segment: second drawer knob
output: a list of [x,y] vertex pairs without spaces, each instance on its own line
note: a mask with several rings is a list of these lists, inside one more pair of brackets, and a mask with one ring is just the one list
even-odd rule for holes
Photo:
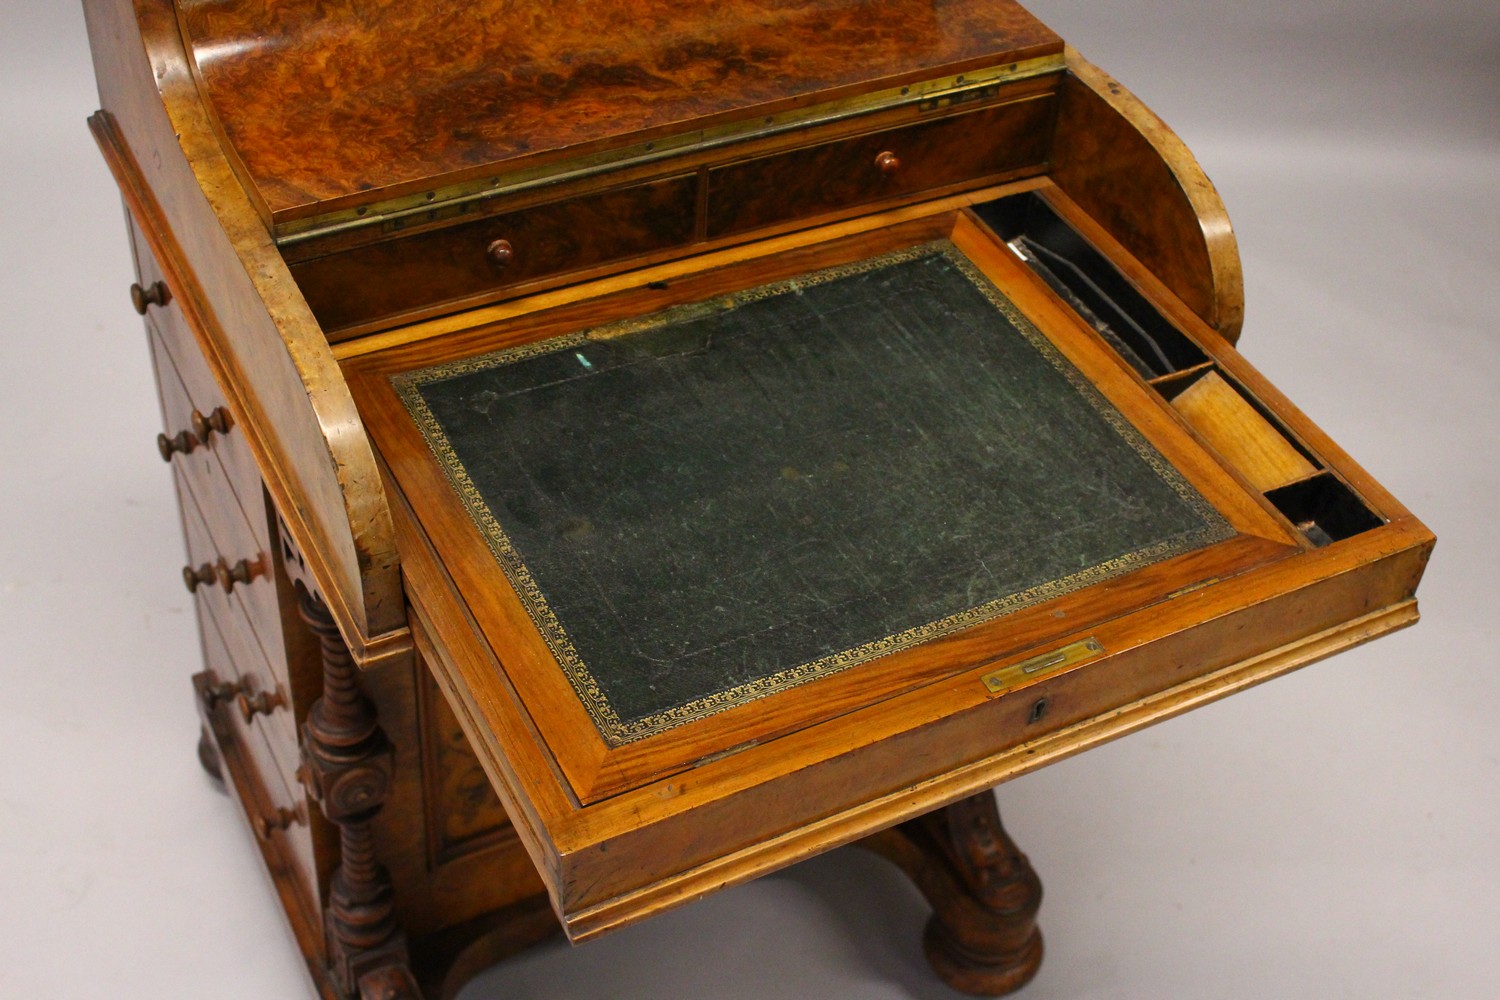
[[896,174],[901,169],[901,160],[893,151],[882,151],[876,156],[874,164],[877,170],[884,175],[889,176]]
[[285,706],[285,699],[281,691],[279,689],[272,691],[263,691],[253,694],[243,691],[236,696],[235,701],[243,719],[247,725],[253,721],[256,715],[267,715]]
[[232,425],[228,412],[224,407],[220,406],[214,408],[207,417],[195,408],[192,412],[190,418],[192,433],[202,443],[208,443],[212,434],[226,435]]
[[211,564],[205,563],[195,568],[190,565],[183,567],[182,576],[186,589],[191,593],[195,593],[201,585],[213,583],[217,578],[216,567]]
[[143,286],[138,283],[133,283],[130,288],[130,294],[133,307],[138,314],[144,316],[151,306],[164,306],[170,299],[170,293],[164,283],[160,281],[156,281],[147,286]]
[[507,239],[496,239],[488,244],[486,248],[486,256],[492,266],[498,269],[503,269],[509,266],[514,259],[515,254],[513,246]]
[[236,586],[249,583],[254,579],[256,566],[246,559],[241,559],[231,565],[225,559],[220,558],[214,568],[215,578],[223,591],[227,594],[233,592]]
[[189,454],[202,443],[191,431],[184,430],[173,436],[169,436],[164,433],[158,434],[156,441],[159,454],[164,462],[171,462],[175,454]]
[[257,835],[263,840],[269,840],[272,835],[280,831],[284,831],[295,825],[305,825],[307,819],[300,804],[295,808],[278,807],[273,814],[268,816],[264,815],[256,817],[255,826]]

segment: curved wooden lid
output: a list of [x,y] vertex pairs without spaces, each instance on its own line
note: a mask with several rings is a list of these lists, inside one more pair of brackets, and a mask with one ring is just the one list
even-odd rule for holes
[[277,224],[471,178],[725,123],[1063,51],[1060,39],[1012,0],[619,0],[583,3],[560,0],[469,0],[465,3],[370,0],[177,0],[181,22],[206,95],[249,180]]

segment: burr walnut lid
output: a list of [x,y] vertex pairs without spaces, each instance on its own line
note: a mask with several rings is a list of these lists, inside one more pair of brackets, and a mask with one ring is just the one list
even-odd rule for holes
[[178,0],[180,23],[207,99],[249,186],[276,225],[452,185],[495,178],[659,141],[681,142],[699,130],[790,123],[812,111],[831,111],[876,94],[966,73],[1001,70],[1008,64],[1061,59],[1062,41],[1012,0],[883,0],[470,0],[464,3],[393,0]]

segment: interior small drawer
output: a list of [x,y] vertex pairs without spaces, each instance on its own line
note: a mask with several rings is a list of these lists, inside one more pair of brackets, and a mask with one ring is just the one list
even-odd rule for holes
[[291,270],[314,313],[327,331],[332,331],[495,292],[530,281],[688,243],[693,236],[696,219],[696,178],[686,175],[596,193],[501,214],[463,224],[397,238],[291,264]]
[[742,232],[798,218],[815,217],[849,207],[1043,168],[1046,162],[1055,112],[1056,95],[1045,93],[987,108],[820,144],[718,167],[710,171],[706,235],[711,238]]

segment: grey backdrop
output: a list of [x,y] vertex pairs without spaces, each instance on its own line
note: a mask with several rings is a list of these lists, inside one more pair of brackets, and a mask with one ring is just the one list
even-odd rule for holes
[[[1500,376],[1500,7],[1493,0],[1235,3],[1034,1],[1032,10],[1133,89],[1182,134],[1219,186],[1238,229],[1248,282],[1244,352],[1440,535],[1422,597],[1426,618],[1419,627],[1010,784],[999,791],[1007,822],[1044,878],[1048,961],[1024,998],[1428,998],[1491,1000],[1500,993],[1500,661],[1496,615],[1497,380]],[[117,198],[83,124],[96,104],[80,14],[73,4],[6,1],[0,15],[0,301],[5,304],[0,429],[0,995],[8,997],[305,997],[309,987],[232,804],[210,790],[193,757],[196,724],[186,681],[198,657],[190,604],[172,570],[182,553],[170,483],[151,446],[158,422],[143,335],[124,295],[131,273]],[[554,945],[491,971],[465,998],[948,998],[920,959],[921,900],[881,861],[842,851],[576,950]]]

